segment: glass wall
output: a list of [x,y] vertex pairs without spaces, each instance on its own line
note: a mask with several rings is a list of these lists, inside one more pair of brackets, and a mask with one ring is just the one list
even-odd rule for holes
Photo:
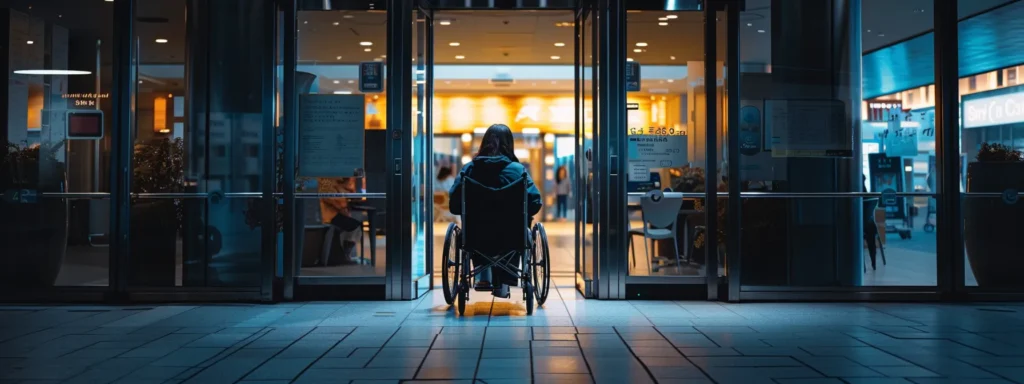
[[110,255],[108,245],[110,136],[113,118],[111,97],[113,54],[113,2],[39,1],[10,0],[0,10],[0,27],[6,30],[9,41],[2,44],[4,62],[0,64],[0,76],[4,76],[7,89],[0,98],[0,115],[5,122],[0,131],[5,147],[0,164],[0,239],[4,250],[0,255],[0,284],[19,288],[18,292],[29,292],[56,286],[108,286]]
[[[385,275],[387,216],[385,212],[385,195],[387,168],[385,145],[387,97],[385,90],[384,66],[388,41],[387,13],[383,11],[328,11],[300,10],[298,14],[298,62],[296,84],[299,101],[298,136],[296,217],[302,224],[295,240],[298,245],[296,257],[301,277],[360,277]],[[358,81],[375,76],[376,81]],[[369,71],[368,76],[360,76],[360,71]]]
[[[892,75],[893,71],[877,73],[873,62],[861,65],[862,44],[886,36],[879,9],[860,8],[860,2],[822,1],[777,2],[741,13],[740,20],[740,79],[739,142],[733,148],[739,150],[739,187],[742,194],[740,242],[742,285],[760,288],[775,287],[841,287],[855,290],[863,286],[936,286],[935,233],[923,227],[928,211],[934,212],[933,188],[917,188],[914,180],[935,177],[928,160],[936,158],[934,148],[920,147],[918,137],[925,123],[909,119],[910,112],[897,107],[880,114],[862,110],[862,76]],[[915,12],[915,25],[930,25],[931,14]]]
[[1018,77],[1024,69],[1024,56],[1019,53],[1024,45],[1012,39],[1006,44],[985,44],[995,38],[1024,33],[1024,27],[1016,16],[1024,12],[1024,3],[1012,2],[999,8],[962,21],[959,28],[960,122],[959,127],[962,169],[959,180],[965,194],[962,207],[965,254],[964,269],[965,284],[987,292],[1020,290],[1024,285],[1018,274],[1024,269],[1024,260],[1020,256],[1024,247],[1021,234],[1024,234],[1024,204],[1021,193],[1024,189],[1024,100],[1024,87]]

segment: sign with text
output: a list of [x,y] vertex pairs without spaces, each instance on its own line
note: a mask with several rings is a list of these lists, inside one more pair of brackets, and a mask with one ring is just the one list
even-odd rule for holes
[[965,97],[962,103],[963,128],[971,128],[1024,123],[1024,92],[1017,92],[1008,94],[972,99]]
[[882,132],[878,134],[884,146],[884,152],[887,156],[894,157],[913,157],[918,155],[918,129],[915,127],[901,127],[901,121],[895,120],[888,122],[888,128]]
[[364,141],[364,97],[360,95],[301,95],[299,110],[299,175],[303,177],[363,177]]
[[383,62],[361,62],[359,65],[359,90],[363,93],[376,93],[383,92],[384,85],[383,66]]
[[681,167],[687,164],[687,136],[683,135],[629,135],[627,139],[628,151],[628,160],[631,169],[643,165],[650,169],[677,167]]
[[641,76],[640,63],[633,61],[627,61],[625,67],[625,72],[626,88],[627,92],[639,92],[641,89]]
[[904,171],[902,165],[902,159],[899,157],[890,157],[880,153],[869,154],[869,173],[871,180],[871,192],[880,193],[882,196],[879,206],[885,210],[887,219],[901,219],[905,217],[906,213],[906,208],[902,197],[898,197],[896,193],[903,192],[904,178]]
[[845,104],[839,100],[766,100],[764,111],[765,130],[772,136],[770,148],[774,157],[853,157],[853,137],[852,126],[849,122]]

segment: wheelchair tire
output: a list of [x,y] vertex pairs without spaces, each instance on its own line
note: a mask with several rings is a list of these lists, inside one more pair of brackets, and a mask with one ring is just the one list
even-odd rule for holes
[[534,311],[534,301],[535,296],[534,289],[533,285],[528,282],[525,285],[524,290],[526,313],[528,316],[533,315]]
[[465,314],[470,288],[472,284],[470,274],[472,270],[469,255],[465,252],[460,252],[462,262],[461,263],[461,271],[456,289],[458,293],[457,296],[457,308],[460,316],[464,316]]
[[455,301],[459,291],[459,285],[462,259],[460,249],[459,238],[461,231],[459,227],[454,223],[450,223],[445,236],[442,263],[442,284],[443,294],[446,304],[452,305]]
[[531,256],[531,273],[533,281],[533,290],[536,297],[538,306],[543,306],[547,299],[550,291],[551,278],[550,263],[550,252],[545,229],[541,223],[536,223],[533,229],[534,245],[534,249]]

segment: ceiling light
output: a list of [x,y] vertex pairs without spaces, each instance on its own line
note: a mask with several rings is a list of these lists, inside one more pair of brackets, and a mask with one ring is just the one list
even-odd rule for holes
[[662,17],[658,18],[658,21],[665,21],[670,20],[666,17]]
[[352,84],[356,81],[352,80],[348,80],[347,82],[348,84]]
[[339,80],[335,80],[334,79],[333,84],[340,84],[340,81]]
[[626,61],[628,62],[632,62],[635,61],[631,58],[627,58]]
[[676,57],[674,56],[670,56],[670,60],[676,60]]
[[334,91],[333,94],[343,95],[352,94],[352,92],[350,91]]
[[341,56],[336,56],[336,60],[342,60],[343,57]]
[[350,19],[354,18],[354,15],[348,14],[341,16],[346,19]]
[[554,42],[554,46],[559,47],[564,47],[565,45],[565,43],[559,42],[555,43]]
[[761,29],[757,30],[758,33],[765,33],[765,30]]
[[885,34],[884,33],[880,33],[879,35],[878,33],[878,37],[885,37]]
[[112,2],[115,0],[105,0],[105,2]]
[[332,25],[337,26],[341,24],[338,22],[333,22]]
[[634,49],[633,52],[638,53],[642,52],[642,49],[636,48],[638,49]]
[[381,58],[377,57],[379,58],[374,58],[374,61],[379,62],[383,61],[383,58]]
[[559,60],[560,58],[560,56],[551,56],[551,59],[554,60]]
[[644,42],[639,42],[635,44],[637,45],[635,46],[640,47],[644,47],[648,46],[648,43]]
[[371,52],[372,50],[372,48],[366,48],[365,47],[364,52]]
[[450,41],[449,46],[456,47],[460,46],[460,43],[458,42],[451,42]]
[[668,22],[659,22],[658,25],[661,26],[667,26],[669,25]]
[[88,75],[93,72],[88,71],[70,70],[48,69],[36,69],[32,70],[17,70],[12,73],[18,74],[29,75]]
[[363,41],[359,43],[362,46],[371,46],[374,44],[371,42],[367,41]]
[[162,39],[156,39],[155,42],[161,44],[167,43],[169,41],[166,39]]
[[26,43],[29,45],[35,44],[34,43],[34,41],[30,40],[29,39]]
[[669,83],[673,83],[674,81],[673,79],[669,79],[667,80]]
[[677,15],[673,15],[672,14],[664,16],[668,19],[677,19],[678,17]]
[[454,59],[461,60],[465,58],[465,56],[461,55],[458,55],[454,57],[456,58]]
[[754,24],[750,23],[745,24],[749,27],[750,27]]
[[449,20],[442,20],[438,22],[440,23],[438,24],[445,26],[451,25],[452,22]]

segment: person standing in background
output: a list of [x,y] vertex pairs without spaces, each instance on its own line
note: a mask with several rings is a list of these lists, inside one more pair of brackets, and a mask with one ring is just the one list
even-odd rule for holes
[[569,179],[567,169],[564,165],[558,168],[556,175],[556,198],[557,196],[556,215],[556,219],[567,219],[568,203],[568,199],[572,190],[572,185]]

